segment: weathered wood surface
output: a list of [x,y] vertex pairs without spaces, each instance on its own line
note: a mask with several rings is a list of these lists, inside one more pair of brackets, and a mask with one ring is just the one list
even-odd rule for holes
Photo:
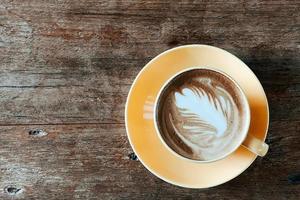
[[[300,193],[300,69],[300,1],[186,1],[137,1],[59,0],[53,1],[31,0],[0,0],[0,7],[0,185],[0,199],[195,199],[300,199]],[[270,130],[267,140],[270,145],[270,151],[265,158],[256,160],[248,170],[234,180],[215,188],[200,190],[183,189],[163,182],[151,174],[137,161],[130,160],[128,156],[132,151],[127,141],[124,123],[124,106],[131,83],[139,71],[150,59],[166,49],[176,46],[191,43],[211,44],[225,49],[233,53],[246,62],[262,82],[269,100],[271,117]],[[49,134],[40,137],[30,130],[41,129]]]

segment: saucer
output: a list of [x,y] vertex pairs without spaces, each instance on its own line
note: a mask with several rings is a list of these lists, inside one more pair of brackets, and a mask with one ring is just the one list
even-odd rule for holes
[[127,98],[125,114],[125,119],[127,134],[131,145],[135,153],[143,165],[152,173],[161,179],[172,184],[183,187],[192,188],[206,188],[216,186],[226,182],[236,177],[244,171],[250,166],[257,156],[241,145],[237,150],[226,158],[210,163],[198,163],[185,159],[181,159],[165,147],[159,137],[154,124],[154,103],[160,89],[167,80],[177,73],[191,67],[208,67],[222,71],[229,75],[240,85],[247,97],[250,106],[251,114],[251,120],[249,133],[263,141],[265,140],[267,133],[269,118],[268,102],[264,91],[259,81],[253,72],[239,59],[227,51],[212,46],[204,45],[187,45],[171,49],[162,53],[150,61],[140,72],[134,81]]

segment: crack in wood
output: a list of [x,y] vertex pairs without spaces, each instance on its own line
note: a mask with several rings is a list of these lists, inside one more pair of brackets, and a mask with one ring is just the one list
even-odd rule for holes
[[2,86],[4,85],[0,86],[0,88],[14,88],[18,89],[31,88],[55,88],[70,87],[83,87],[83,85],[52,85],[54,86],[50,85],[32,85],[14,86],[15,85],[9,86]]
[[2,124],[0,122],[0,127],[3,126],[3,127],[16,126],[54,126],[56,125],[63,126],[82,125],[125,125],[125,123],[123,122],[98,122],[100,123],[94,122],[96,123],[92,122],[76,122],[72,123],[20,123],[14,124],[10,123]]

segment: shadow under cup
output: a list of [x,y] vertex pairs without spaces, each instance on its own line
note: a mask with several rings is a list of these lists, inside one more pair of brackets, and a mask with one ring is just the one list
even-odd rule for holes
[[250,121],[250,114],[248,102],[246,97],[241,89],[234,80],[222,72],[211,69],[203,68],[192,68],[177,74],[168,81],[165,84],[160,91],[155,106],[155,125],[161,139],[168,149],[181,157],[197,161],[208,162],[216,161],[225,157],[235,151],[243,142],[248,132]]

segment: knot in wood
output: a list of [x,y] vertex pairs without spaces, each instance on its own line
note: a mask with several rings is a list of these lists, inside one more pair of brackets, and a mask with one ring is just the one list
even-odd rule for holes
[[41,129],[32,129],[34,130],[30,130],[28,133],[30,134],[28,135],[40,137],[48,135],[49,134],[45,131]]
[[6,193],[10,195],[16,195],[22,192],[22,188],[20,188],[13,186],[8,186],[4,188],[5,193]]
[[135,153],[130,153],[128,156],[130,160],[138,161],[138,158]]
[[291,184],[296,185],[300,184],[300,173],[298,174],[292,174],[288,176],[288,182]]

